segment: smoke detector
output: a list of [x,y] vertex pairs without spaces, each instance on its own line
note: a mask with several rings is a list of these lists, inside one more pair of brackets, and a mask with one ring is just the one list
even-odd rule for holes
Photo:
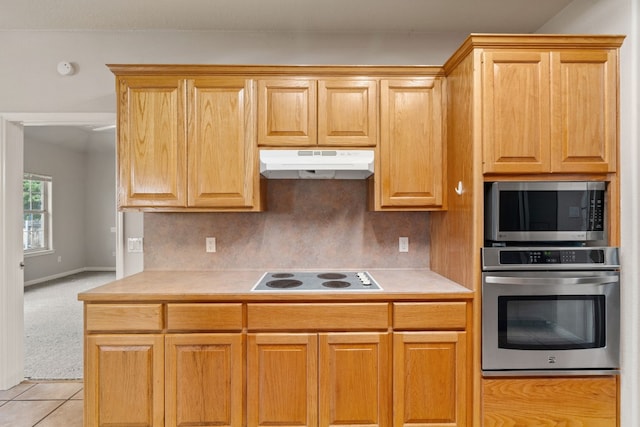
[[57,69],[58,73],[62,76],[68,76],[74,74],[75,70],[75,69],[72,63],[64,61],[63,61],[59,63],[58,62]]

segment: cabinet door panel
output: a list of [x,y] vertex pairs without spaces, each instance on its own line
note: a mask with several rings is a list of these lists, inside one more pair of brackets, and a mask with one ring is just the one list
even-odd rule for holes
[[297,79],[287,79],[283,80],[259,80],[258,85],[258,144],[264,146],[300,146],[317,145],[317,110],[316,106],[317,98],[317,84],[315,80]]
[[618,427],[617,407],[618,387],[616,377],[573,378],[482,379],[483,409],[483,427],[519,426],[570,426],[593,427]]
[[580,51],[552,52],[552,133],[552,166],[553,172],[610,172],[616,170],[617,120],[617,64],[615,51]]
[[259,184],[256,169],[256,150],[253,114],[253,81],[249,79],[213,78],[199,78],[189,81],[189,97],[190,101],[189,116],[188,157],[189,171],[188,198],[189,206],[197,207],[248,208],[254,206],[254,192]]
[[317,370],[317,334],[248,334],[247,385],[247,419],[249,427],[264,426],[317,426],[318,377]]
[[89,427],[101,427],[131,425],[162,427],[164,423],[164,408],[163,404],[164,394],[164,356],[163,337],[159,335],[96,335],[86,338],[87,359],[85,377],[85,425]]
[[485,52],[483,60],[483,137],[484,173],[521,173],[546,172],[550,171],[550,134],[549,111],[550,102],[549,73],[549,52],[517,52]]
[[186,97],[184,81],[176,77],[119,78],[119,134],[118,147],[119,169],[119,205],[123,207],[163,206],[182,207],[186,205],[186,150],[185,107]]
[[389,335],[385,333],[341,333],[320,334],[320,361],[319,365],[320,391],[319,425],[323,427],[344,425],[357,426],[389,426],[391,398],[389,351]]
[[243,424],[243,401],[244,367],[241,334],[191,334],[189,335],[167,335],[165,340],[166,346],[166,418],[169,426],[237,426]]
[[457,427],[466,426],[466,407],[469,403],[466,398],[466,332],[441,332],[419,333],[394,333],[394,427],[404,426]]
[[378,108],[377,82],[373,80],[319,80],[318,85],[318,145],[325,146],[375,146],[377,142]]
[[436,77],[427,79],[385,80],[381,81],[381,136],[379,154],[375,176],[377,191],[379,195],[379,209],[405,207],[411,208],[438,207],[443,205],[443,130],[442,81]]

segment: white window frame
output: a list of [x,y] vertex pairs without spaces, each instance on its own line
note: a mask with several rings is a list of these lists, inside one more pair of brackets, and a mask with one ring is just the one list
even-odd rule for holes
[[[25,256],[31,256],[49,254],[54,252],[53,248],[52,215],[52,186],[53,178],[50,176],[32,173],[24,173],[23,180],[39,181],[43,182],[43,196],[42,209],[38,210],[23,210],[23,248]],[[24,218],[28,214],[39,214],[43,216],[42,222],[44,229],[43,237],[44,241],[42,246],[34,248],[25,248],[25,233],[28,233]]]

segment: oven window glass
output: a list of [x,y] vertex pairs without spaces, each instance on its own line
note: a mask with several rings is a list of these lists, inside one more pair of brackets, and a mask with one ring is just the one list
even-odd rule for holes
[[600,348],[605,346],[605,295],[572,295],[553,296],[502,296],[498,298],[498,344],[500,348],[524,350],[562,350]]
[[550,231],[588,231],[588,222],[589,208],[588,191],[501,191],[499,206],[499,228],[501,232]]

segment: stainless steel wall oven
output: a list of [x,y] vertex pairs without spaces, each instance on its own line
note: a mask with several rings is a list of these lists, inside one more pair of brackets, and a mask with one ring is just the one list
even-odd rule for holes
[[483,249],[482,298],[482,369],[485,376],[520,375],[613,374],[619,369],[620,323],[620,293],[618,248],[601,247],[496,247]]

